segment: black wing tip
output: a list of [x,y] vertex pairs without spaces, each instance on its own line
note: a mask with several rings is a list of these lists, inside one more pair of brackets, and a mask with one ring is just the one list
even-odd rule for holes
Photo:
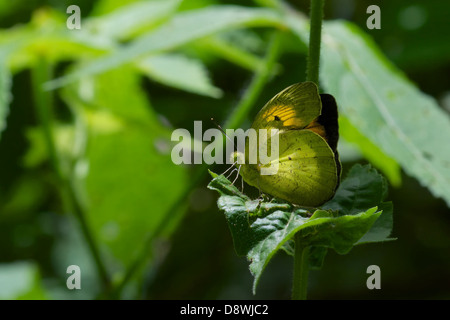
[[332,95],[328,94],[320,94],[321,99],[322,103],[322,112],[317,121],[324,126],[326,132],[328,144],[335,154],[335,158],[337,169],[337,175],[338,181],[336,186],[336,190],[340,183],[342,169],[337,148],[339,137],[338,112],[337,104],[335,99]]
[[322,111],[317,121],[325,128],[328,143],[333,151],[336,153],[339,136],[338,113],[338,109],[335,98],[329,94],[320,94],[321,99],[322,103]]

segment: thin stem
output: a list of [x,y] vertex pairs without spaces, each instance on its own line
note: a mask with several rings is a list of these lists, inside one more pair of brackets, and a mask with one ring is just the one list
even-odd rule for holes
[[207,172],[205,164],[202,164],[200,168],[196,170],[189,182],[189,183],[177,200],[173,203],[163,216],[163,218],[152,233],[144,240],[143,245],[139,253],[132,263],[129,266],[120,282],[116,286],[113,291],[112,296],[114,298],[119,298],[122,291],[133,276],[145,263],[151,257],[152,245],[155,239],[161,235],[172,218],[178,213],[184,202],[184,201],[189,195],[192,189],[205,177]]
[[32,70],[31,74],[33,87],[33,95],[35,103],[37,117],[38,117],[41,127],[51,164],[59,181],[62,180],[62,175],[60,163],[53,139],[52,124],[51,126],[52,118],[53,97],[51,92],[46,92],[41,89],[41,85],[46,79],[50,79],[52,75],[52,71],[47,62],[42,59]]
[[98,245],[93,235],[85,216],[85,209],[81,202],[77,194],[76,189],[68,179],[65,179],[64,188],[62,192],[66,194],[63,196],[67,199],[67,203],[66,207],[71,209],[71,210],[77,219],[80,225],[82,233],[87,243],[93,259],[95,263],[98,275],[102,284],[104,291],[103,296],[108,296],[111,289],[111,281],[108,272],[104,263],[103,262]]
[[57,150],[54,139],[53,130],[53,99],[52,92],[42,90],[42,84],[52,79],[52,68],[43,57],[32,70],[31,75],[33,90],[33,95],[37,116],[41,126],[50,160],[52,166],[56,176],[58,188],[63,204],[65,210],[73,212],[80,225],[82,233],[87,243],[92,255],[101,281],[106,292],[110,287],[110,280],[104,264],[101,258],[99,250],[85,217],[85,210],[77,194],[76,189],[69,176],[63,169],[61,158]]
[[[266,55],[260,69],[255,73],[249,86],[244,95],[230,117],[226,122],[224,128],[238,128],[248,115],[257,99],[271,75],[275,64],[278,58],[279,52],[281,35],[279,31],[275,31]],[[164,217],[155,230],[145,241],[143,246],[140,252],[136,258],[130,265],[121,281],[117,285],[113,293],[115,297],[119,297],[122,290],[131,279],[134,273],[148,261],[149,255],[153,241],[162,234],[169,222],[180,209],[193,188],[206,176],[208,165],[202,164],[197,170],[179,198],[176,200],[165,214]]]
[[[310,13],[310,29],[309,50],[307,62],[307,73],[306,80],[311,81],[318,85],[319,85],[319,76],[320,54],[322,24],[323,14],[324,0],[311,0]],[[295,242],[294,267],[293,277],[292,300],[306,300],[307,294],[307,288],[309,268],[309,256],[310,248],[304,246],[301,242],[301,237],[299,233],[294,236]]]
[[310,28],[309,51],[307,63],[307,75],[306,79],[315,83],[318,85],[319,83],[319,71],[320,57],[321,35],[322,24],[323,14],[324,0],[311,0],[310,13]]
[[306,300],[307,296],[307,290],[309,267],[309,247],[304,247],[301,243],[301,238],[299,234],[294,235],[295,243],[294,265],[293,276],[292,300]]

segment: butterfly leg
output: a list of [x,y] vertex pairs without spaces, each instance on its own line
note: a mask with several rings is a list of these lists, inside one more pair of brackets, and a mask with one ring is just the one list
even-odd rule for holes
[[230,180],[230,178],[234,172],[237,172],[236,176],[233,181],[233,182],[230,183],[230,185],[234,185],[238,178],[239,178],[239,174],[240,172],[241,166],[238,167],[233,169],[228,175],[228,176],[225,177],[229,180]]
[[260,187],[260,183],[259,176],[257,178],[257,183],[259,192],[259,196],[258,199],[260,202],[264,201],[264,197]]
[[230,176],[236,171],[237,171],[237,168],[234,168],[226,177],[229,181]]
[[238,168],[237,173],[237,175],[232,184],[234,185],[234,184],[239,177],[240,170],[241,168],[241,164]]

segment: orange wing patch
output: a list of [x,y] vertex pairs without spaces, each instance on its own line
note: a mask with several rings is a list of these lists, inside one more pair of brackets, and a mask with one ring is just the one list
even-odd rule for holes
[[308,125],[305,129],[312,131],[316,133],[326,140],[328,143],[328,139],[326,134],[325,127],[318,122],[316,118],[315,120]]
[[280,121],[284,127],[294,127],[303,128],[305,124],[303,120],[298,116],[294,107],[290,106],[274,106],[268,110],[261,116],[268,121]]

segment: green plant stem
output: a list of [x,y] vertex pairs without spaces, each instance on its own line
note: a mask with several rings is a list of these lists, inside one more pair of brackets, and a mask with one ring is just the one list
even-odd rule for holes
[[52,74],[51,68],[45,60],[41,59],[33,69],[31,73],[33,88],[33,94],[37,117],[40,123],[50,161],[57,178],[61,181],[62,177],[61,167],[59,159],[53,139],[52,121],[53,95],[49,92],[44,92],[41,88],[41,83],[47,79],[51,78]]
[[301,242],[301,238],[299,234],[294,235],[295,243],[294,266],[293,275],[292,300],[306,300],[307,296],[308,275],[309,271],[309,255],[310,247],[304,247]]
[[306,80],[311,81],[319,85],[319,73],[320,55],[322,23],[323,15],[324,0],[311,0],[310,13],[310,29],[309,50],[307,62],[307,73]]
[[[322,23],[323,15],[324,0],[311,0],[310,13],[310,29],[309,50],[307,62],[307,73],[306,80],[314,82],[319,87],[319,75],[320,55]],[[301,244],[301,236],[297,234],[294,236],[295,242],[294,267],[293,276],[292,299],[295,300],[306,300],[309,268],[309,247],[305,247]]]
[[[266,54],[260,68],[255,73],[249,86],[244,95],[234,110],[230,117],[225,123],[224,128],[238,128],[248,115],[271,75],[279,55],[281,36],[280,31],[276,30],[271,40]],[[152,245],[155,239],[161,235],[170,221],[182,206],[194,187],[204,179],[207,173],[208,165],[202,164],[196,171],[187,186],[178,199],[172,205],[166,213],[154,232],[146,239],[140,252],[132,263],[128,267],[122,279],[115,288],[113,294],[114,297],[120,297],[121,292],[132,277],[145,263],[149,259]]]
[[138,254],[131,264],[128,267],[123,277],[113,290],[112,297],[115,298],[119,298],[122,291],[133,276],[152,256],[152,247],[154,240],[162,235],[170,221],[179,211],[185,200],[200,181],[205,177],[207,172],[205,164],[202,164],[196,171],[190,179],[189,183],[177,200],[172,204],[165,214],[153,233],[152,233],[144,240],[143,245]]
[[33,89],[33,95],[37,116],[40,123],[51,164],[57,180],[57,184],[64,208],[67,211],[73,212],[80,225],[82,233],[87,243],[94,260],[98,273],[100,279],[106,293],[110,288],[110,280],[105,266],[101,258],[99,250],[85,217],[85,211],[83,206],[80,201],[75,187],[67,173],[63,170],[61,158],[57,150],[54,139],[53,130],[53,97],[51,91],[44,91],[41,85],[52,78],[52,68],[43,57],[42,57],[33,69],[31,73]]

